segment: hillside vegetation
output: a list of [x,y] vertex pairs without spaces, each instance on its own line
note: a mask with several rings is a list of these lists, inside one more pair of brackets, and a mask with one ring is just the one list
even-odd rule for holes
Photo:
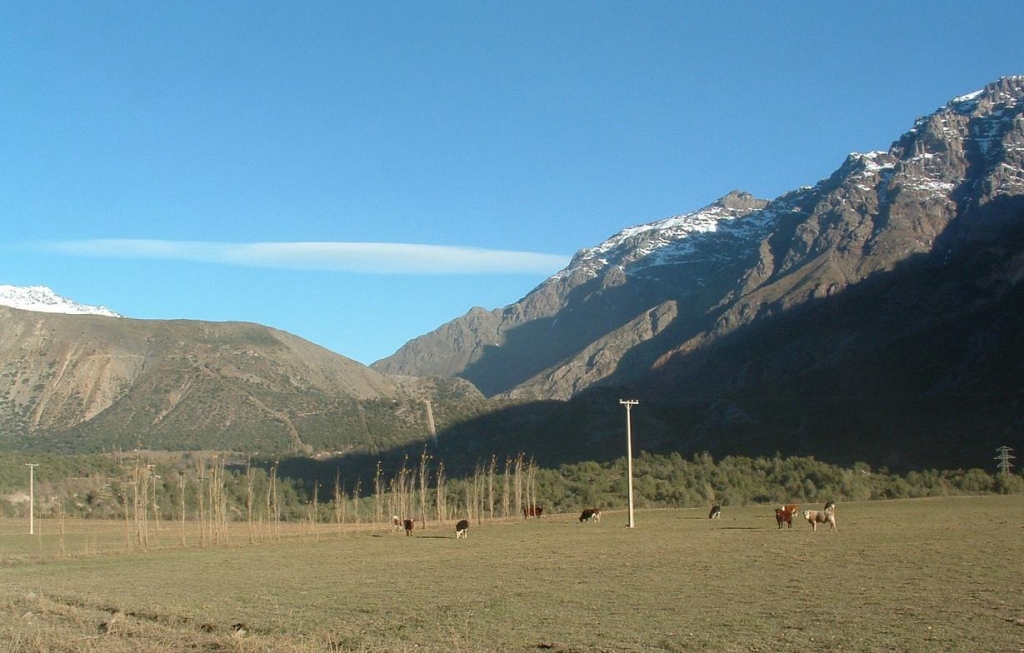
[[354,450],[373,451],[421,441],[431,436],[426,401],[437,430],[483,412],[488,404],[470,384],[459,380],[419,379],[387,376],[292,335],[255,324],[149,320],[37,313],[0,306],[0,449],[79,453],[143,448],[165,450],[231,450],[285,454]]

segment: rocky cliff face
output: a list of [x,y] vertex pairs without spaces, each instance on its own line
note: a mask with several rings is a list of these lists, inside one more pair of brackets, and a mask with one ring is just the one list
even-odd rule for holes
[[567,399],[598,385],[634,385],[684,359],[692,362],[734,332],[817,300],[831,298],[918,258],[949,258],[972,243],[996,240],[1012,222],[1024,220],[1024,77],[1007,77],[954,101],[920,120],[887,151],[851,155],[830,178],[767,202],[736,192],[696,212],[624,230],[601,245],[580,251],[569,265],[517,303],[495,312],[476,310],[412,342],[372,367],[388,373],[449,375],[468,379],[488,395]]

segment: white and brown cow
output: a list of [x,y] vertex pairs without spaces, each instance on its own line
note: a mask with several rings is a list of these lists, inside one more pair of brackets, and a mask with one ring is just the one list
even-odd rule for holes
[[456,532],[456,538],[468,538],[468,530],[470,524],[468,520],[463,519],[463,520],[458,521],[455,528]]
[[830,531],[838,532],[835,519],[835,506],[834,502],[830,501],[825,504],[824,509],[820,511],[816,510],[807,510],[803,512],[804,517],[811,525],[815,532],[818,524],[829,524]]
[[601,514],[600,509],[596,508],[589,508],[583,510],[579,518],[580,523],[592,521],[600,522]]

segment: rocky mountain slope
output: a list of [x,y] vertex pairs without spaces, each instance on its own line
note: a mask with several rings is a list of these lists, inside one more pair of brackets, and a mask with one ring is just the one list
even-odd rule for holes
[[384,375],[292,335],[256,324],[139,320],[91,315],[52,314],[0,306],[0,444],[11,446],[51,444],[53,448],[81,451],[104,448],[225,449],[296,452],[390,446],[429,437],[424,401],[433,400],[433,416],[442,427],[458,411],[472,410],[482,399],[468,384],[403,378]]
[[[728,453],[798,453],[906,465],[988,461],[993,446],[1019,441],[1024,410],[1017,397],[1024,386],[1021,305],[1024,270],[1024,77],[1006,77],[922,117],[886,151],[851,155],[831,177],[768,201],[736,191],[699,211],[623,230],[598,246],[580,251],[569,265],[512,306],[493,311],[475,310],[410,343],[372,367],[386,373],[445,375],[470,380],[487,396],[569,400],[590,408],[578,422],[547,414],[537,434],[558,424],[563,438],[593,452],[603,449],[607,433],[609,454],[621,448],[614,424],[622,419],[612,397],[627,391],[648,402],[647,449]],[[593,404],[594,396],[613,406],[610,412]]]
[[599,246],[579,251],[570,265],[513,305],[494,311],[475,310],[408,344],[372,367],[387,373],[457,376],[472,381],[487,395],[506,393],[565,399],[595,385],[633,383],[674,356],[702,348],[741,327],[820,298],[832,296],[879,273],[891,272],[898,264],[941,247],[952,251],[968,242],[989,239],[1017,215],[1024,190],[1024,132],[1021,119],[1024,77],[1008,77],[954,101],[921,120],[886,152],[853,154],[830,178],[767,202],[737,191],[696,212],[624,230]]

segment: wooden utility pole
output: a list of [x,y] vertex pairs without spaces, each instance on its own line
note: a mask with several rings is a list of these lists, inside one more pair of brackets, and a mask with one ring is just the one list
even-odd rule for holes
[[29,515],[30,529],[30,535],[34,534],[34,468],[39,465],[34,463],[25,464],[30,468],[30,491],[29,495],[30,501]]
[[631,442],[631,408],[639,403],[638,400],[620,400],[620,404],[624,405],[626,410],[627,457],[628,500],[628,517],[627,528],[635,528],[634,513],[633,485],[632,447]]

